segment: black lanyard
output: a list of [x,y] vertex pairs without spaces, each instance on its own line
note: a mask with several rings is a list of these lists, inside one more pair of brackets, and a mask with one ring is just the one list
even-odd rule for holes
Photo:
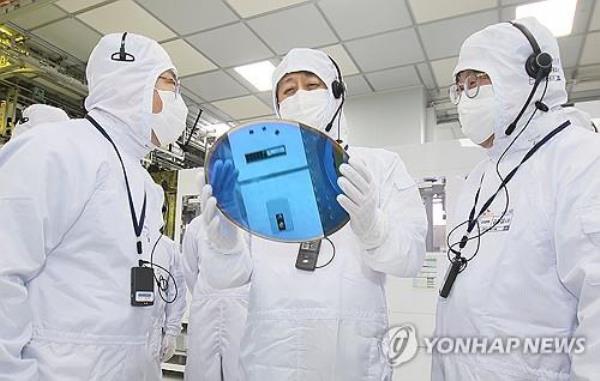
[[[475,216],[476,209],[481,189],[481,183],[476,195],[474,205],[470,212],[467,230],[467,234],[471,233],[473,229],[476,225],[477,221],[491,205],[499,193],[513,178],[522,165],[526,162],[543,146],[559,133],[572,123],[568,120],[567,120],[548,134],[541,140],[534,145],[525,155],[519,164],[512,170],[509,173],[502,181],[496,192],[487,200],[481,208],[478,214]],[[463,248],[462,245],[458,247]]]
[[[493,225],[484,232],[479,231],[476,237],[468,238],[475,226],[478,226],[478,220],[492,204],[496,197],[502,189],[506,189],[507,184],[511,181],[521,166],[526,162],[544,145],[571,124],[571,121],[566,121],[552,131],[541,140],[534,145],[525,155],[519,164],[513,169],[509,173],[502,181],[496,192],[487,200],[476,215],[477,206],[482,188],[484,175],[482,177],[479,188],[476,193],[473,207],[470,212],[468,222],[467,231],[458,243],[459,250],[453,248],[454,244],[449,244],[449,252],[451,252],[456,256],[451,260],[451,265],[446,275],[445,280],[440,291],[440,297],[447,298],[459,273],[465,269],[469,261],[474,258],[479,249],[479,240],[481,236],[492,229],[495,225],[501,221],[502,217]],[[462,256],[462,250],[467,245],[468,241],[476,238],[478,242],[477,252],[469,259]]]
[[141,235],[146,215],[146,208],[147,202],[146,193],[144,189],[144,199],[141,213],[139,221],[136,215],[134,206],[127,174],[121,155],[114,142],[108,134],[95,119],[89,115],[84,116],[110,143],[113,147],[120,162],[125,181],[131,215],[134,231],[137,241],[137,253],[141,255],[142,253]]

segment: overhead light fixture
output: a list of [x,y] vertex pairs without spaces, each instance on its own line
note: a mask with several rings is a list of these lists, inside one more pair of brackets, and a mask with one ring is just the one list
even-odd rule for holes
[[516,19],[527,17],[534,17],[551,31],[555,37],[565,36],[571,34],[577,2],[577,0],[547,0],[539,2],[517,6],[516,11]]
[[235,71],[243,77],[250,83],[259,91],[266,91],[271,90],[272,75],[276,67],[269,61],[262,61],[256,63],[235,67]]

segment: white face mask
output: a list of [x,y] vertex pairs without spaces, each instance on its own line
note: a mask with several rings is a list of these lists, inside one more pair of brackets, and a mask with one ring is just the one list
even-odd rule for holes
[[299,90],[292,96],[283,100],[280,104],[279,113],[281,118],[299,122],[320,130],[324,130],[333,115],[331,111],[331,97],[329,91],[325,89],[318,89],[309,91],[303,90]]
[[173,91],[157,90],[162,102],[162,111],[157,114],[152,114],[151,125],[152,130],[156,136],[161,146],[166,146],[175,142],[185,129],[188,109],[180,95],[176,95]]
[[492,85],[481,85],[478,95],[474,98],[469,98],[463,93],[457,107],[458,108],[459,120],[464,134],[476,144],[480,144],[484,142],[494,134],[494,130],[496,119],[496,110],[494,94]]

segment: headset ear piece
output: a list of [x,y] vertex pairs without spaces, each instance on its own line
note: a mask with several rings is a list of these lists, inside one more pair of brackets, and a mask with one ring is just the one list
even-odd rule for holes
[[334,98],[339,99],[343,94],[345,90],[343,83],[338,80],[334,80],[336,81],[333,81],[331,86],[332,90],[332,94],[334,95]]

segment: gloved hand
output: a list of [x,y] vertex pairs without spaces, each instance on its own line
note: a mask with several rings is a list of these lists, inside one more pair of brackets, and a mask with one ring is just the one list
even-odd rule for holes
[[378,190],[371,173],[364,162],[359,159],[351,157],[348,163],[340,165],[340,173],[343,175],[338,179],[338,183],[344,194],[338,195],[337,200],[350,216],[350,224],[352,229],[367,249],[371,249],[381,245],[385,237],[385,220],[383,212],[378,208]]
[[175,352],[176,342],[176,336],[171,335],[169,334],[165,334],[162,339],[161,350],[161,362],[165,362],[172,358]]
[[235,197],[236,182],[238,177],[239,172],[235,168],[232,160],[228,159],[224,160],[217,159],[214,164],[210,174],[210,184],[212,185],[214,193],[218,198],[218,202],[220,206],[232,214],[235,215],[237,211],[237,205]]
[[202,190],[201,200],[202,210],[202,219],[208,239],[208,244],[216,251],[223,254],[232,254],[241,250],[242,240],[241,233],[237,227],[227,220],[217,208],[217,200],[212,195],[212,189],[211,185],[205,185]]

